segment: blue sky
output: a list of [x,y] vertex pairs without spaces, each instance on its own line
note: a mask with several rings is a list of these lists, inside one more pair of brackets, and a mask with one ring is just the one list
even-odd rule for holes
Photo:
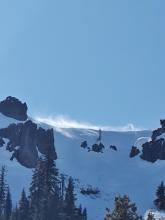
[[50,116],[65,115],[78,121],[85,121],[95,124],[109,125],[118,126],[132,123],[139,127],[150,128],[158,126],[160,118],[165,118],[165,75],[164,71],[165,49],[165,30],[164,26],[165,16],[164,12],[165,4],[164,0],[154,1],[156,0],[116,0],[32,0],[25,1],[19,0],[8,0],[0,2],[0,74],[1,81],[0,90],[0,98],[2,99],[9,95],[15,96],[27,102],[29,107],[29,114],[33,116]]

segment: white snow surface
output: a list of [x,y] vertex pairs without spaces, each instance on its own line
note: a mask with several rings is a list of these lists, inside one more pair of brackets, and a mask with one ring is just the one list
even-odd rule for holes
[[147,220],[148,214],[151,213],[153,214],[154,218],[154,220],[165,220],[165,212],[158,211],[154,210],[150,209],[152,210],[147,210],[144,216],[144,220]]
[[[98,131],[93,129],[69,128],[55,128],[54,126],[55,144],[58,157],[56,162],[60,172],[68,176],[72,176],[75,180],[75,184],[77,196],[77,204],[87,208],[88,214],[88,220],[95,220],[93,219],[103,220],[105,215],[105,207],[113,209],[114,197],[120,194],[121,195],[128,194],[131,200],[137,204],[138,211],[141,215],[145,214],[146,210],[154,208],[153,201],[155,198],[155,192],[157,187],[163,179],[165,182],[165,174],[164,170],[165,166],[165,161],[158,161],[153,164],[142,160],[139,156],[133,158],[129,158],[129,154],[132,146],[136,144],[141,151],[142,138],[149,142],[152,132],[150,131],[131,131],[127,132],[107,131],[102,131],[102,142],[105,146],[105,149],[103,153],[89,152],[87,150],[80,147],[81,142],[87,140],[89,146],[95,143],[98,136]],[[21,191],[23,187],[27,190],[31,179],[31,170],[23,167],[15,161],[10,161],[11,154],[3,148],[0,148],[0,165],[6,165],[8,172],[8,181],[10,185],[13,196],[13,200],[17,203]],[[90,186],[100,189],[100,194],[97,196],[85,196],[80,193],[81,187],[87,187]],[[4,127],[13,122],[13,120],[0,115],[0,127]],[[117,148],[117,152],[109,148],[110,145],[115,145]],[[51,126],[44,124],[40,124],[38,125],[48,129]]]
[[[95,142],[99,132],[94,130],[74,129],[66,129],[64,130],[72,136],[68,138],[61,133],[55,132],[56,148],[58,156],[57,165],[61,172],[71,176],[77,180],[77,184],[78,203],[80,203],[88,209],[88,214],[89,220],[98,219],[103,219],[105,214],[105,208],[108,207],[113,208],[114,196],[128,194],[133,202],[137,204],[139,213],[143,215],[145,211],[153,206],[153,201],[155,197],[155,191],[161,180],[165,179],[164,169],[165,165],[165,161],[159,161],[154,164],[141,160],[138,156],[134,158],[129,158],[129,155],[131,148],[140,137],[149,137],[145,140],[149,140],[152,131],[122,132],[103,131],[102,136],[102,141],[106,148],[105,149],[104,153],[89,152],[79,146],[83,140],[87,140],[90,147]],[[83,195],[80,192],[80,188],[88,185],[99,188],[100,194],[97,198]],[[117,152],[109,148],[110,144],[117,146]],[[139,149],[140,145],[138,145]]]
[[163,133],[155,138],[157,139],[155,140],[160,140],[161,139],[165,140],[165,133]]

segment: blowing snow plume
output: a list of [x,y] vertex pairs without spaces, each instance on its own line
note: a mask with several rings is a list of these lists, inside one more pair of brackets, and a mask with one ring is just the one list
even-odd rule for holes
[[136,127],[131,123],[126,124],[128,125],[122,126],[112,126],[94,125],[93,124],[86,122],[79,122],[75,120],[65,116],[61,115],[53,117],[52,116],[48,117],[36,117],[36,120],[40,122],[40,123],[44,123],[54,127],[57,128],[69,128],[86,129],[90,129],[97,130],[101,129],[105,131],[120,131],[124,132],[131,131],[139,131],[144,129]]

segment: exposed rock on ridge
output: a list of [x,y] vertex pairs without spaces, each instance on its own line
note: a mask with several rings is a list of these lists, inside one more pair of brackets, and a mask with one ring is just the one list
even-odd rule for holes
[[12,124],[10,125],[6,128],[0,129],[0,136],[3,141],[3,138],[7,138],[9,141],[6,147],[6,151],[7,150],[14,153],[13,154],[11,158],[12,161],[15,157],[23,166],[30,168],[32,168],[36,165],[38,157],[38,152],[42,154],[46,154],[47,150],[51,150],[51,154],[53,159],[57,159],[57,156],[55,151],[54,142],[54,138],[53,129],[44,130],[43,128],[37,128],[37,124],[29,120],[24,123]]
[[161,135],[165,133],[165,120],[160,120],[161,128],[159,128],[153,131],[152,138],[153,139],[149,142],[146,142],[146,143],[142,145],[142,152],[141,157],[142,159],[153,163],[157,161],[158,160],[165,160],[165,139],[160,136]]
[[9,96],[4,101],[0,102],[0,113],[8,117],[13,118],[21,122],[11,124],[5,128],[0,128],[0,147],[6,146],[6,150],[12,153],[11,159],[12,161],[15,157],[19,163],[28,168],[34,168],[40,155],[38,154],[46,154],[48,150],[50,151],[53,159],[57,159],[57,155],[55,150],[54,141],[54,133],[52,128],[47,130],[37,126],[37,124],[30,120],[28,120],[27,111],[27,107],[26,103],[23,103],[17,99],[13,97]]
[[13,118],[20,121],[24,121],[27,120],[27,104],[25,103],[23,103],[16,98],[11,96],[7,97],[4,101],[0,102],[0,113],[4,114],[5,116]]

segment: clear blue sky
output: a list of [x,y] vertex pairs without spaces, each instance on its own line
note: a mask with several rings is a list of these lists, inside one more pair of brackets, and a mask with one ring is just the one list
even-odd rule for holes
[[0,99],[10,95],[16,96],[29,104],[29,113],[32,115],[56,115],[63,114],[80,121],[88,121],[95,124],[114,125],[123,125],[130,122],[136,125],[148,128],[158,126],[160,118],[165,118],[165,15],[165,0],[66,0],[30,0],[26,1],[18,0],[6,0],[0,2]]

